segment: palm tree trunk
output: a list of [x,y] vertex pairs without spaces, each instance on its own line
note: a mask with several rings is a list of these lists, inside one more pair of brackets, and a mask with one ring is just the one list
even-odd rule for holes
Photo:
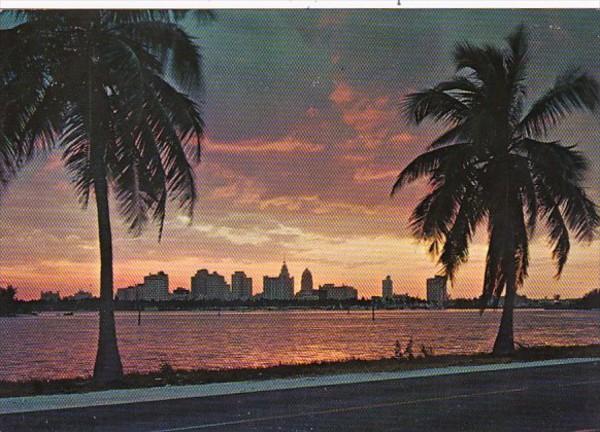
[[100,273],[100,307],[98,347],[94,370],[94,381],[99,384],[105,384],[120,380],[123,375],[123,371],[117,343],[114,313],[113,292],[113,264],[112,243],[106,174],[104,165],[100,163],[94,170],[94,185],[97,209],[101,266]]
[[514,351],[514,341],[513,326],[514,304],[516,292],[514,280],[506,284],[506,292],[500,326],[493,349],[493,355],[511,355]]
[[112,238],[109,207],[107,174],[105,162],[106,146],[106,129],[108,125],[103,114],[109,113],[107,107],[102,104],[104,100],[100,86],[96,81],[94,71],[95,45],[90,43],[89,48],[88,75],[88,94],[83,106],[87,108],[87,122],[89,138],[91,172],[94,188],[97,212],[100,254],[100,300],[99,323],[99,337],[93,377],[95,383],[102,385],[122,380],[123,370],[117,343],[114,313],[113,284],[113,261]]
[[513,326],[514,304],[516,293],[516,286],[515,237],[515,221],[519,216],[511,199],[514,194],[514,187],[511,183],[511,179],[507,176],[505,179],[505,194],[504,206],[500,214],[503,218],[501,225],[504,239],[502,243],[504,246],[502,265],[506,283],[505,290],[505,296],[500,326],[493,349],[493,354],[498,355],[511,355],[514,351],[514,339]]

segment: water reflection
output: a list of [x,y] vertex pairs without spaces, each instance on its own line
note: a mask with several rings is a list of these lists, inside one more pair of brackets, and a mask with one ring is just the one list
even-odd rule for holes
[[[156,370],[161,362],[167,361],[175,368],[232,368],[355,358],[378,358],[392,355],[395,340],[400,339],[405,344],[411,336],[417,349],[423,344],[432,347],[436,353],[465,353],[490,350],[500,316],[499,311],[488,311],[481,316],[476,311],[379,311],[374,322],[369,311],[291,311],[223,312],[220,316],[213,312],[144,312],[141,326],[137,326],[137,313],[117,312],[117,329],[124,366],[127,372]],[[73,317],[46,313],[36,317],[0,318],[0,379],[19,379],[81,376],[89,374],[93,367],[97,338],[97,317],[95,313],[76,313]],[[517,341],[527,345],[550,344],[577,344],[600,343],[600,311],[564,311],[516,310],[515,331]]]

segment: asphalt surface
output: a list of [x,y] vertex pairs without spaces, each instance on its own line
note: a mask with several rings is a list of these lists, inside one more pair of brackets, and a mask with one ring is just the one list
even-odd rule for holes
[[414,379],[213,397],[19,414],[0,416],[0,432],[39,431],[181,432],[206,431],[214,432],[265,431],[307,432],[326,431],[531,431],[600,432],[600,363],[593,363]]

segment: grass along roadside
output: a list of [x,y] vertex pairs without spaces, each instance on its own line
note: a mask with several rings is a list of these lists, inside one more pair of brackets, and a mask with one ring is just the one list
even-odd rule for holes
[[490,354],[482,353],[463,355],[425,355],[416,352],[412,359],[405,356],[398,358],[385,358],[374,360],[365,360],[355,359],[340,361],[282,365],[268,367],[213,370],[202,369],[188,370],[177,370],[164,363],[159,371],[146,373],[132,373],[125,375],[122,381],[109,386],[99,386],[94,384],[90,377],[50,380],[8,381],[0,381],[0,398],[51,394],[80,393],[100,390],[157,387],[169,385],[181,385],[258,380],[352,373],[407,371],[411,370],[455,366],[479,365],[497,363],[509,363],[513,361],[531,361],[578,357],[583,358],[600,357],[600,344],[580,346],[544,346],[519,348],[511,357],[497,357]]

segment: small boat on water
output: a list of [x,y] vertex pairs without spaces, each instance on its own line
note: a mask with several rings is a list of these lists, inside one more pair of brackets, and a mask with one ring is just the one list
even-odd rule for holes
[[74,314],[74,312],[65,312],[64,311],[63,316],[73,316]]

